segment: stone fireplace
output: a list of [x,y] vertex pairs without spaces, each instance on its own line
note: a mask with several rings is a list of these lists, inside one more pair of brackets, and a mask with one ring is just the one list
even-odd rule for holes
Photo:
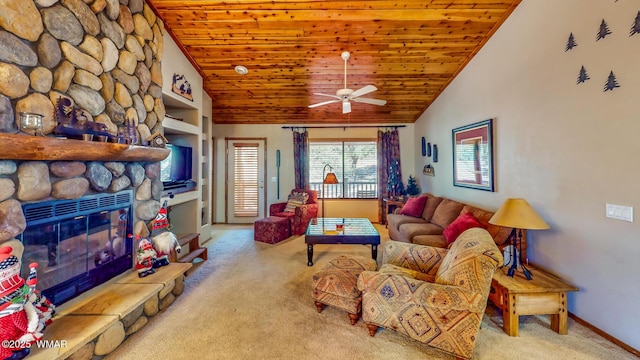
[[[79,275],[61,275],[60,258],[68,240],[50,239],[52,232],[72,231],[71,239],[80,236],[67,218],[59,222],[29,218],[29,211],[56,204],[70,204],[87,199],[106,199],[124,193],[130,194],[127,230],[117,236],[146,235],[146,223],[154,218],[161,205],[162,184],[159,180],[159,161],[168,155],[168,150],[144,146],[152,133],[161,132],[165,111],[162,95],[162,64],[164,25],[144,0],[5,0],[0,15],[0,246],[8,245],[20,250],[25,245],[25,253],[40,263],[39,272],[43,278],[38,288],[50,285],[54,275],[44,276],[49,271],[55,272],[61,284]],[[83,128],[91,128],[85,123],[100,123],[115,137],[123,132],[134,133],[134,145],[67,139],[55,132],[61,115],[56,106],[61,98],[72,107]],[[100,236],[97,247],[86,253],[80,263],[92,262],[101,247],[113,246],[113,235],[90,231],[83,233],[85,245],[92,243],[94,237]],[[87,224],[103,222],[102,228],[111,229],[120,209],[95,207],[98,215],[84,214],[72,216],[87,216]],[[20,112],[42,114],[42,128],[37,131],[21,128]],[[134,244],[124,245],[127,258],[118,257],[131,268]],[[67,295],[59,295],[60,302],[67,301]],[[74,287],[81,290],[88,284],[79,284]],[[47,256],[36,255],[46,248]],[[46,246],[38,245],[38,241],[50,243]]]

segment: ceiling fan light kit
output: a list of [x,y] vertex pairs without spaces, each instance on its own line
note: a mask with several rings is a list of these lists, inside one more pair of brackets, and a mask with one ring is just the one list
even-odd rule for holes
[[241,75],[245,75],[248,73],[248,69],[245,66],[239,65],[235,67],[236,74],[237,73]]
[[342,102],[342,113],[346,114],[351,112],[351,105],[350,101],[375,105],[382,106],[386,105],[386,100],[375,99],[371,98],[361,98],[360,96],[368,94],[377,90],[375,86],[371,85],[367,85],[355,91],[351,89],[347,88],[347,62],[350,58],[350,53],[345,51],[341,55],[341,57],[344,61],[344,88],[336,91],[336,95],[325,94],[321,93],[314,93],[314,95],[330,97],[335,99],[319,103],[309,105],[308,108],[314,108],[316,107],[334,103]]

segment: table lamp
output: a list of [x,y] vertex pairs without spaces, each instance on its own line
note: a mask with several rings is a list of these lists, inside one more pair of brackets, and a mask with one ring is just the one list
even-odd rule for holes
[[538,230],[549,229],[549,225],[542,219],[528,203],[525,199],[519,198],[508,198],[502,205],[489,221],[490,224],[512,228],[509,238],[511,241],[511,266],[508,271],[508,276],[513,277],[519,264],[527,280],[531,280],[532,276],[530,272],[525,266],[522,260],[522,254],[521,250],[522,244],[522,230]]
[[[323,178],[322,199],[322,217],[325,218],[325,209],[324,205],[326,196],[325,189],[325,185],[328,184],[337,184],[339,183],[335,173],[332,172],[333,168],[328,164],[324,164],[326,165],[323,168]],[[329,172],[327,172],[325,176],[325,171],[327,167],[329,168]],[[324,220],[323,223],[324,225]]]

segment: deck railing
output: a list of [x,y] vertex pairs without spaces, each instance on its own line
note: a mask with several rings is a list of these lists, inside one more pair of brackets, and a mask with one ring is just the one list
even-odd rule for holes
[[[324,189],[326,192],[326,198],[363,198],[368,199],[377,198],[378,194],[378,187],[377,183],[365,182],[350,182],[345,184],[335,184],[325,185]],[[309,184],[311,189],[318,191],[318,198],[322,198],[324,197],[322,193],[323,187],[322,182],[313,182]]]

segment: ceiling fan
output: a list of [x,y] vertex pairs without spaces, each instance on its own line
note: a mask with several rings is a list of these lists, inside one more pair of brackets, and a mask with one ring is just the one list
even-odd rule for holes
[[361,96],[376,91],[376,87],[372,85],[367,85],[355,91],[351,89],[347,88],[347,62],[350,57],[350,53],[345,51],[340,55],[344,61],[344,88],[337,90],[336,95],[333,95],[321,93],[313,93],[316,95],[334,98],[335,99],[323,102],[309,105],[308,108],[313,108],[333,103],[342,102],[342,114],[351,113],[351,101],[382,106],[386,104],[386,100],[359,97]]

